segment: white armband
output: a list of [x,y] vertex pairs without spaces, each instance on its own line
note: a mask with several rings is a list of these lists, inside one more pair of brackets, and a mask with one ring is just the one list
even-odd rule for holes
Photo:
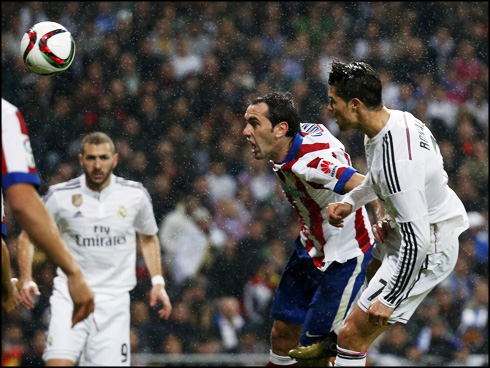
[[159,285],[163,285],[161,286],[165,287],[165,283],[164,279],[162,275],[156,275],[151,278],[152,286]]

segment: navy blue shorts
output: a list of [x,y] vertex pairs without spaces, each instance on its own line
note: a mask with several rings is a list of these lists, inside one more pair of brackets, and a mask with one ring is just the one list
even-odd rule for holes
[[[298,237],[295,242],[295,249],[283,271],[280,281],[276,290],[270,316],[276,320],[304,325],[299,342],[305,346],[314,343],[330,333],[336,315],[345,289],[357,266],[357,257],[342,263],[333,262],[324,273],[313,264],[311,257],[307,254],[306,249],[302,246]],[[371,259],[371,247],[364,255],[361,271],[357,276],[345,312],[346,313],[364,282],[367,265]]]

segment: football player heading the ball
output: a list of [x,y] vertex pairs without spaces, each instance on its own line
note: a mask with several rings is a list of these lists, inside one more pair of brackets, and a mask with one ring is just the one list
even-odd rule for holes
[[340,130],[356,129],[366,134],[365,147],[367,163],[369,171],[361,184],[351,191],[340,202],[330,204],[327,209],[329,222],[338,229],[346,225],[345,220],[362,205],[377,198],[382,200],[393,227],[381,246],[375,245],[372,259],[384,260],[367,286],[360,293],[358,301],[339,332],[335,366],[365,366],[367,349],[381,333],[394,323],[406,323],[429,292],[452,272],[458,257],[459,246],[458,237],[468,226],[468,218],[463,203],[448,185],[448,177],[443,166],[443,159],[436,141],[429,129],[409,112],[387,109],[382,102],[382,86],[378,75],[368,64],[361,62],[346,64],[334,62],[329,77],[329,111],[337,120]]

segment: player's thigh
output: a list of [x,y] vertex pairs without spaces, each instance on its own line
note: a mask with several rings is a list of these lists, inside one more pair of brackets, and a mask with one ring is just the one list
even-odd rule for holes
[[73,302],[68,299],[55,289],[50,299],[50,310],[49,325],[47,335],[46,347],[43,356],[44,361],[55,360],[69,360],[73,362],[77,361],[83,349],[89,333],[89,327],[86,320],[78,323],[74,328],[71,328],[72,321],[71,321],[73,310]]
[[86,348],[81,361],[84,365],[101,366],[130,366],[130,300],[129,293],[125,293],[111,300],[98,303],[95,308],[92,329]]
[[[432,289],[447,277],[452,272],[458,253],[458,248],[456,243],[455,246],[450,247],[439,253],[428,254],[411,286],[407,290],[403,298],[396,306],[388,322],[391,324],[397,322],[406,324],[420,304]],[[392,276],[396,272],[397,260],[397,255],[391,255],[384,259],[380,267],[365,289],[360,296],[357,304],[365,313],[371,303],[380,295]]]
[[364,281],[365,275],[366,263],[364,263],[364,255],[359,256],[351,259],[344,263],[333,262],[325,271],[313,298],[309,306],[300,341],[304,345],[310,345],[329,335],[332,330],[338,331],[341,325],[342,321],[354,298]]
[[313,263],[311,258],[299,258],[295,252],[293,252],[283,272],[279,283],[276,289],[270,315],[273,319],[296,324],[303,324],[310,304],[319,284],[322,274]]

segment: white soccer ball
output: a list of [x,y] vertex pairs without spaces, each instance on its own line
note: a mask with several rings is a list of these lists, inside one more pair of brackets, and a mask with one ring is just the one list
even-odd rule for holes
[[63,25],[54,22],[44,21],[36,24],[25,33],[21,41],[20,48],[21,55],[26,66],[33,72],[41,75],[50,76],[59,74],[67,70],[72,63],[75,55],[75,43],[71,34]]

